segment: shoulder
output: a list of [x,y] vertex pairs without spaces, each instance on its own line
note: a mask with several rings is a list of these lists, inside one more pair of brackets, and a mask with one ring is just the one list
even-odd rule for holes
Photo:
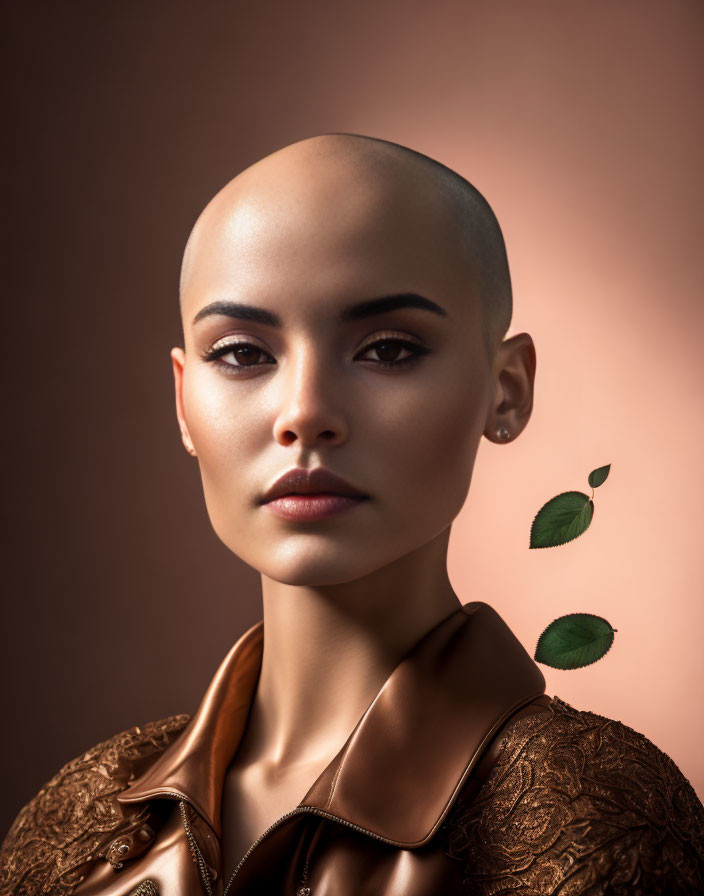
[[91,748],[62,767],[20,811],[0,848],[0,894],[26,894],[30,896],[51,892],[52,896],[71,892],[78,878],[72,873],[98,852],[125,821],[127,810],[120,805],[116,798],[132,779],[154,761],[178,735],[189,721],[189,715],[175,715],[162,720],[130,728]]
[[445,824],[449,854],[465,862],[466,882],[474,894],[522,893],[609,894],[687,894],[704,891],[704,809],[690,783],[671,759],[641,733],[622,723],[588,711],[578,710],[556,697],[549,698],[534,712],[510,720],[494,746],[495,761],[478,791],[461,791]]

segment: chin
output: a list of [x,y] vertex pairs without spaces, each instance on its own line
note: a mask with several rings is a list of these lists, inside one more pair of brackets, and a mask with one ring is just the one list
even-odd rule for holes
[[272,545],[265,558],[260,556],[256,557],[239,556],[263,575],[275,581],[291,586],[318,587],[337,585],[347,583],[363,577],[390,562],[391,558],[385,559],[372,557],[370,551],[361,552],[365,562],[360,562],[360,551],[350,547],[310,546],[301,549],[291,545],[281,545],[279,551]]

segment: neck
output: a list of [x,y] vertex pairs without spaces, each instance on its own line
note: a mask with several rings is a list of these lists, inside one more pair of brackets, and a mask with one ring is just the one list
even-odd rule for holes
[[264,639],[261,671],[239,760],[245,764],[257,761],[278,770],[328,762],[341,748],[357,722],[402,657],[426,633],[461,605],[448,580],[446,561],[449,527],[430,543],[370,575],[354,582],[318,587],[287,585],[262,576]]

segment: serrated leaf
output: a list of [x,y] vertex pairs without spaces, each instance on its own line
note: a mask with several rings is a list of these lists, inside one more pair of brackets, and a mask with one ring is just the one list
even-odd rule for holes
[[582,613],[574,613],[560,617],[549,624],[539,637],[534,657],[536,661],[554,668],[566,670],[576,669],[592,664],[604,656],[613,644],[615,631],[606,619],[592,614]]
[[609,474],[611,464],[609,464],[593,470],[589,475],[588,480],[589,485],[593,488],[599,487],[605,481]]
[[586,494],[576,491],[569,491],[558,495],[543,505],[536,515],[531,526],[530,537],[530,548],[540,548],[556,546],[567,543],[582,534],[590,525],[593,515],[593,502]]

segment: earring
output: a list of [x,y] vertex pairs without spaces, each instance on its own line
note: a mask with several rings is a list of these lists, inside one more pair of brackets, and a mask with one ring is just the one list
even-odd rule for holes
[[499,438],[505,441],[510,438],[510,432],[506,427],[502,427],[496,431]]

